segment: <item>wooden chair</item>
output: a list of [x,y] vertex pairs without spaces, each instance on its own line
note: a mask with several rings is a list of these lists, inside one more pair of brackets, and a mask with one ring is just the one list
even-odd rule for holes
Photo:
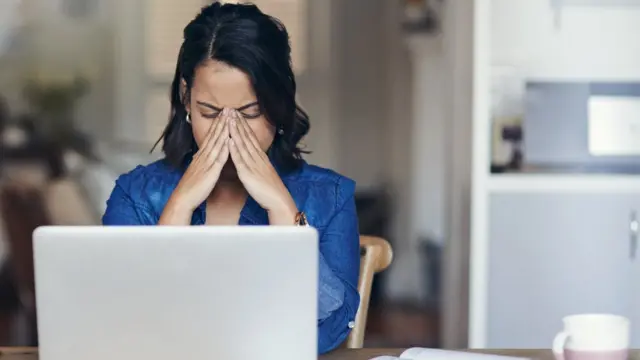
[[358,291],[360,295],[360,303],[355,321],[355,325],[347,339],[346,343],[346,347],[350,349],[355,349],[362,348],[364,341],[370,297],[374,274],[378,273],[384,270],[391,264],[393,257],[393,253],[391,245],[385,240],[379,237],[367,236],[360,236],[360,243],[361,253],[360,274],[358,284]]

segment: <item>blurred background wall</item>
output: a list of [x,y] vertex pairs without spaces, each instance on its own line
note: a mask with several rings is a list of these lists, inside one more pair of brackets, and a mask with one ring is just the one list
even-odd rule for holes
[[[467,276],[471,130],[471,72],[473,3],[465,0],[431,1],[439,24],[429,31],[409,32],[403,26],[407,1],[385,0],[255,0],[256,4],[284,21],[291,32],[300,103],[311,113],[312,131],[304,142],[312,153],[307,160],[322,166],[330,167],[356,180],[362,200],[361,214],[364,230],[379,231],[394,246],[395,260],[388,272],[377,278],[376,302],[385,311],[373,311],[372,322],[381,324],[371,337],[373,344],[396,346],[418,343],[457,346],[466,342]],[[167,99],[183,28],[205,0],[21,0],[11,0],[0,5],[15,14],[9,44],[0,55],[0,95],[6,99],[13,120],[31,114],[38,129],[47,119],[38,106],[24,97],[24,84],[35,84],[38,89],[60,88],[70,90],[79,78],[88,89],[72,101],[73,126],[55,122],[53,127],[68,127],[89,146],[62,146],[62,161],[77,161],[73,182],[94,216],[86,221],[98,223],[117,175],[160,157],[160,152],[147,153],[165,126],[169,109]],[[81,206],[54,206],[56,211],[66,213],[59,222],[74,223]],[[9,160],[15,170],[22,163]]]
[[[618,312],[638,320],[637,264],[628,253],[638,234],[640,154],[640,44],[634,39],[640,27],[640,0],[254,0],[257,5],[282,20],[290,31],[300,104],[311,114],[312,130],[304,142],[313,153],[307,159],[356,179],[361,233],[386,237],[396,251],[393,266],[375,278],[367,332],[367,346],[547,347],[564,315],[575,312]],[[32,228],[44,224],[86,225],[98,223],[117,175],[163,156],[149,151],[165,126],[169,109],[167,98],[183,27],[206,1],[202,0],[0,0],[0,172],[0,235],[0,344],[34,344],[30,244]],[[604,154],[594,143],[604,143],[613,154]],[[590,111],[603,102],[605,111]]]

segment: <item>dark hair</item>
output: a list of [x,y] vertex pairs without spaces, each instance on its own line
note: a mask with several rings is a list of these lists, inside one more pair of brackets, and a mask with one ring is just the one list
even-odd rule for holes
[[[185,105],[188,101],[193,83],[196,68],[206,60],[211,59],[223,62],[246,73],[249,77],[257,97],[260,110],[277,130],[274,140],[269,150],[269,156],[277,169],[287,172],[298,169],[302,163],[302,154],[306,152],[297,145],[308,132],[310,127],[308,115],[296,104],[296,84],[291,63],[291,51],[288,33],[280,21],[261,12],[258,7],[252,4],[221,4],[217,1],[205,7],[184,29],[184,38],[178,56],[175,74],[171,87],[171,110],[169,122],[158,142],[163,141],[162,148],[167,161],[176,166],[182,166],[193,154],[197,149],[191,126],[186,120],[186,112]],[[181,89],[181,79],[186,82],[186,89]]]

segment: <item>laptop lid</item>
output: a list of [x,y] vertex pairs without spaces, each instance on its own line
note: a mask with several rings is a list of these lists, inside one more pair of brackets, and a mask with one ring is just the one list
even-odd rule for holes
[[34,232],[34,252],[40,357],[44,360],[112,360],[239,359],[311,360],[317,357],[317,309],[318,245],[317,232],[311,227],[147,227],[41,227]]

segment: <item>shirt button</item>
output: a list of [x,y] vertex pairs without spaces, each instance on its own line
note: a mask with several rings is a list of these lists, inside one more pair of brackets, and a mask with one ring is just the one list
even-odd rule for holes
[[353,329],[355,326],[355,322],[353,321],[351,321],[348,323],[348,327],[351,329]]

